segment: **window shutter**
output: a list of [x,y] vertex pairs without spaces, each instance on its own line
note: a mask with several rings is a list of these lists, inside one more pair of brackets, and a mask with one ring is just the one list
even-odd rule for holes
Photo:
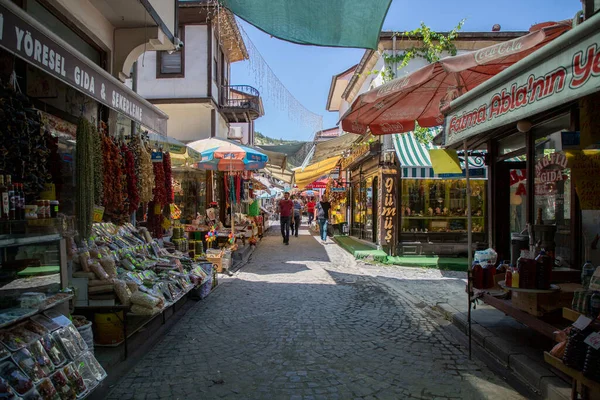
[[161,74],[182,74],[182,52],[175,52],[171,54],[167,52],[161,52]]

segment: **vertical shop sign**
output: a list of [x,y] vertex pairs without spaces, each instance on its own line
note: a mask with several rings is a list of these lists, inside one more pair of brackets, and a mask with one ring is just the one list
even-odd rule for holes
[[395,244],[398,217],[397,210],[396,182],[397,172],[394,170],[382,170],[382,206],[380,230],[381,244],[382,246],[387,245],[392,246],[392,251]]

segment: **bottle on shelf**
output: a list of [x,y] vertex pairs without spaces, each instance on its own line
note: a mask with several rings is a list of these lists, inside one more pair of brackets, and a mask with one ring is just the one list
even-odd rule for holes
[[520,273],[518,267],[517,265],[517,267],[513,267],[512,274],[512,283],[511,287],[515,288],[519,288],[520,286]]
[[19,190],[18,191],[18,202],[17,206],[18,214],[18,219],[20,220],[24,220],[25,218],[25,201],[24,186],[21,182],[18,186]]
[[513,283],[513,271],[511,266],[510,266],[506,269],[505,276],[505,286],[508,287],[512,287]]
[[[536,261],[531,257],[530,252],[526,250],[522,250],[519,258],[517,261],[517,266],[519,270],[519,287],[526,289],[535,289],[536,281]],[[514,281],[514,275],[513,278]]]
[[589,286],[591,279],[594,274],[595,270],[595,268],[589,259],[582,267],[581,280],[583,288],[589,288]]
[[536,258],[536,265],[535,286],[537,289],[541,289],[545,290],[550,288],[553,263],[553,259],[542,249],[539,254]]
[[15,220],[16,218],[16,203],[17,201],[15,185],[13,184],[12,184],[10,175],[7,175],[7,177],[8,181],[7,181],[9,202],[9,219],[11,220]]
[[484,283],[484,275],[483,269],[479,262],[478,261],[474,261],[472,268],[473,287],[479,289],[483,289]]
[[595,291],[591,297],[589,306],[589,310],[590,318],[595,319],[600,315],[600,292],[596,291]]
[[0,220],[8,220],[9,216],[9,209],[10,205],[8,192],[8,188],[5,183],[4,176],[0,174]]
[[496,269],[492,263],[488,261],[483,268],[483,284],[485,289],[493,288],[495,284],[494,279]]

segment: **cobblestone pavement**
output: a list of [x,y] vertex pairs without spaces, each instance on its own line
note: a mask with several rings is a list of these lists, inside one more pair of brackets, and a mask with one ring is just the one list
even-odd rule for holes
[[468,360],[464,349],[455,343],[445,329],[446,322],[432,315],[381,283],[368,268],[358,266],[353,258],[333,243],[323,245],[305,230],[296,238],[291,238],[289,246],[284,246],[274,227],[272,236],[265,237],[247,265],[233,277],[222,280],[220,285],[207,299],[196,304],[155,348],[147,354],[106,396],[110,399],[292,399],[472,399],[493,398],[514,399],[522,398],[501,379],[496,377],[480,363]]

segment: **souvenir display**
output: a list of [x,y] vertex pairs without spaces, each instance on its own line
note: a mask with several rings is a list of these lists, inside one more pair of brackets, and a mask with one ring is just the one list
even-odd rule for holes
[[4,379],[10,386],[13,389],[19,394],[25,394],[34,387],[33,382],[29,378],[14,362],[9,360],[4,360],[6,361],[0,362],[0,378]]
[[74,389],[71,385],[68,379],[62,370],[58,370],[51,376],[51,381],[59,394],[62,400],[76,400],[77,394]]
[[73,363],[68,364],[62,369],[69,382],[71,386],[75,391],[78,396],[82,395],[88,390],[85,384],[83,378],[79,372],[75,367]]
[[40,340],[40,342],[55,366],[56,367],[60,366],[65,363],[66,357],[63,352],[59,346],[57,340],[51,335],[50,334],[43,336]]
[[42,367],[36,360],[28,349],[25,348],[13,353],[13,359],[17,364],[29,377],[32,381],[36,382],[42,379],[48,375],[50,371],[46,365],[46,371]]
[[0,378],[0,397],[1,399],[12,400],[16,400],[20,399],[19,397],[13,389],[4,378]]
[[56,389],[50,380],[51,379],[45,378],[41,382],[37,384],[36,389],[40,396],[44,400],[62,400]]

